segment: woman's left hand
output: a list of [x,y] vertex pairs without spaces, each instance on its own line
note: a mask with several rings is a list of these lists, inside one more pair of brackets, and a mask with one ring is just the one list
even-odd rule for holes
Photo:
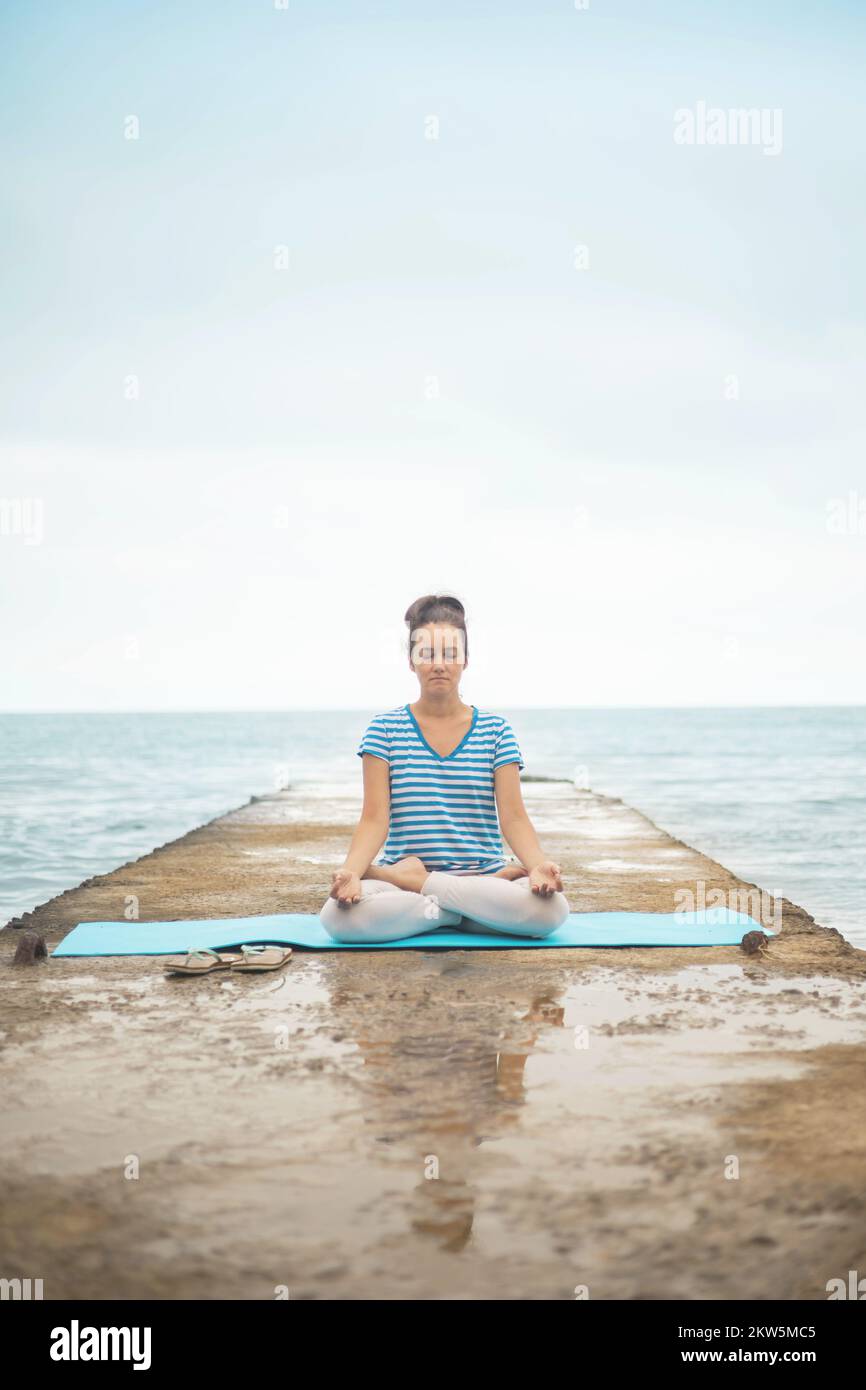
[[555,892],[563,890],[560,866],[552,861],[545,861],[532,869],[529,874],[530,889],[542,896],[550,896]]

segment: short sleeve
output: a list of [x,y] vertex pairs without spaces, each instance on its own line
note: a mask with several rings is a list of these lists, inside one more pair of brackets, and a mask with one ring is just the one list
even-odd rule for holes
[[380,716],[376,716],[369,724],[361,740],[357,750],[357,755],[361,757],[366,754],[370,754],[390,763],[391,759],[391,753],[389,732],[384,719]]
[[524,767],[524,762],[514,732],[507,720],[502,719],[500,728],[496,736],[493,766],[494,770],[513,762],[517,762],[521,771]]

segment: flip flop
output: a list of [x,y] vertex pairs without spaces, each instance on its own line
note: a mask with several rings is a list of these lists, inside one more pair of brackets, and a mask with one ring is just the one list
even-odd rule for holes
[[242,956],[239,962],[236,956],[233,961],[235,972],[252,973],[276,970],[285,964],[292,954],[292,948],[273,945],[241,945]]
[[231,968],[235,958],[218,954],[207,948],[199,950],[190,949],[185,956],[177,956],[167,957],[164,963],[164,969],[168,974],[198,975]]

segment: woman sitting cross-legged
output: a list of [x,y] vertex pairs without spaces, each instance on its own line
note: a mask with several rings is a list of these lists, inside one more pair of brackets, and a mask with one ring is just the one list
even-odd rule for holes
[[[505,718],[463,703],[457,688],[468,658],[464,606],[455,598],[428,596],[413,603],[405,616],[410,632],[409,662],[419,681],[420,698],[372,719],[357,750],[363,760],[364,800],[362,813],[343,866],[334,873],[330,895],[319,916],[332,938],[347,943],[375,943],[409,937],[441,927],[541,938],[563,924],[570,913],[558,866],[545,857],[523,802],[519,774],[524,765],[513,731]],[[521,863],[508,866],[503,855],[500,830]],[[380,861],[371,862],[385,843]]]

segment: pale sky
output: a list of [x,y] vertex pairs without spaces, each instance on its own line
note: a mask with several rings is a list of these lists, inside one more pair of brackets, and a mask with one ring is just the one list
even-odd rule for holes
[[[2,709],[387,708],[415,694],[400,646],[404,608],[424,591],[456,591],[470,615],[470,661],[461,693],[480,706],[862,703],[866,686],[866,381],[863,73],[866,9],[857,3],[685,3],[439,3],[289,0],[288,8],[207,1],[129,6],[81,0],[76,6],[4,4],[0,37],[2,396],[0,400],[0,617],[4,639]],[[675,114],[709,108],[778,112],[779,147],[676,143]]]

